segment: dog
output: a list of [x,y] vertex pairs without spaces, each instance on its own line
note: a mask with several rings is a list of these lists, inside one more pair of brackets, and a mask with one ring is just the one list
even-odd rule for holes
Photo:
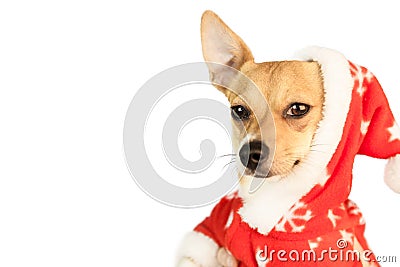
[[[208,218],[186,237],[178,255],[178,266],[314,266],[318,264],[325,266],[377,266],[374,256],[370,251],[363,235],[364,220],[357,206],[347,198],[351,185],[351,171],[352,161],[356,153],[367,154],[368,128],[373,121],[372,114],[368,123],[359,118],[353,121],[359,132],[353,134],[361,141],[353,151],[347,143],[355,130],[349,121],[357,101],[363,106],[362,99],[374,94],[380,95],[367,87],[375,82],[375,78],[369,71],[346,60],[337,52],[321,48],[313,48],[312,54],[317,56],[303,55],[304,60],[296,60],[256,63],[250,50],[243,40],[235,33],[212,11],[205,11],[201,21],[201,38],[204,61],[220,64],[236,70],[243,75],[227,71],[213,64],[209,64],[210,77],[216,88],[226,96],[231,106],[232,125],[233,131],[232,141],[236,154],[240,180],[239,191],[223,198]],[[353,251],[368,257],[336,262],[310,260],[305,262],[288,257],[290,248],[305,249],[320,252],[331,247],[347,252]],[[397,163],[400,146],[396,139],[395,146],[391,145],[385,156],[370,154],[377,157],[393,158]],[[266,106],[259,101],[259,96],[247,91],[249,80],[256,85],[265,100]],[[264,179],[263,185],[253,194],[249,192],[253,179]],[[276,253],[280,248],[286,256],[285,260],[273,258],[267,249],[273,249]],[[398,181],[391,183],[387,181],[394,191],[398,191]],[[346,243],[346,247],[339,247],[338,239]],[[346,178],[346,182],[341,182],[337,173]],[[393,115],[388,122],[395,125]],[[356,99],[361,91],[361,100]],[[235,91],[228,88],[242,88]],[[330,87],[339,89],[333,92]]]

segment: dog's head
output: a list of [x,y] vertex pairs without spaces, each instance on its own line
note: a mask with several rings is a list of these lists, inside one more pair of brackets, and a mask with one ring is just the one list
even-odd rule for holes
[[[226,65],[240,71],[244,76],[229,72],[209,64],[209,70],[212,81],[218,84],[222,81],[231,88],[236,88],[235,92],[217,84],[216,87],[225,94],[230,102],[233,128],[233,142],[240,164],[246,175],[258,177],[284,176],[290,173],[292,169],[302,161],[311,149],[312,140],[318,124],[321,119],[324,100],[323,83],[319,65],[315,62],[289,61],[255,63],[251,52],[241,38],[237,35],[214,13],[207,10],[203,15],[201,26],[201,35],[204,59],[208,62],[213,62]],[[245,90],[249,85],[248,79],[242,79],[245,75],[257,86],[267,102],[269,107],[265,107],[258,99],[257,95]],[[260,113],[257,117],[253,115],[256,112]]]

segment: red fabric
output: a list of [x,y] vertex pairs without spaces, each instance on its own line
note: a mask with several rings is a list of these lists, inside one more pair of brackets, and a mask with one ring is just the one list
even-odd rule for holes
[[[365,250],[369,249],[364,237],[365,224],[361,213],[355,204],[348,199],[351,188],[353,162],[357,153],[378,158],[388,158],[400,153],[400,136],[397,136],[396,124],[385,96],[378,81],[367,69],[349,62],[350,71],[354,80],[351,103],[341,140],[327,167],[327,172],[330,177],[324,186],[317,185],[288,211],[268,235],[263,235],[243,221],[238,211],[242,205],[242,199],[236,194],[223,198],[210,215],[194,229],[212,238],[219,246],[227,248],[239,262],[241,267],[266,266],[336,266],[362,266],[361,261],[351,259],[345,260],[346,252],[353,249],[355,236]],[[322,250],[339,250],[336,255],[340,258],[334,261],[326,253],[322,262],[318,260],[322,255]],[[316,253],[316,259],[301,261],[301,255],[311,249]],[[269,256],[273,249],[274,254],[265,261],[263,257]],[[375,261],[374,255],[364,255]],[[280,253],[280,261],[277,254],[278,250],[286,251]],[[380,266],[375,262],[370,262],[371,266]],[[257,252],[261,256],[257,261]],[[269,253],[265,254],[267,246]],[[338,241],[342,241],[342,248]],[[296,253],[300,254],[298,259]]]

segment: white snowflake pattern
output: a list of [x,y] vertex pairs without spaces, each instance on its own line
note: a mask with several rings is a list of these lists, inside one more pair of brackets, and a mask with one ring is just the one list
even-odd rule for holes
[[349,211],[349,213],[353,215],[357,215],[361,214],[361,212],[357,205],[352,201],[350,200],[349,199],[346,203],[346,207]]
[[341,203],[339,207],[339,209],[344,210],[342,211],[346,211],[346,205],[343,203]]
[[389,132],[391,136],[390,135],[389,142],[391,142],[397,140],[399,140],[400,142],[400,129],[398,125],[394,122],[392,127],[390,127],[387,129]]
[[[285,226],[288,223],[291,227],[292,228],[291,232],[299,232],[303,231],[305,227],[305,223],[310,220],[313,216],[311,210],[308,209],[304,212],[306,213],[302,215],[297,214],[298,210],[305,209],[306,207],[305,203],[299,201],[283,216],[281,220],[275,227],[276,230],[282,232],[287,232]],[[295,223],[294,219],[295,220],[299,220],[303,222],[303,223],[299,225]]]
[[358,92],[361,97],[362,97],[367,89],[364,85],[364,80],[367,80],[368,83],[370,83],[371,79],[374,77],[372,73],[368,70],[364,73],[362,68],[360,66],[353,64],[355,65],[351,67],[352,70],[355,74],[355,80],[358,81],[358,87],[356,91]]
[[341,217],[337,215],[334,214],[332,209],[329,209],[328,212],[328,216],[327,214],[328,219],[332,222],[333,227],[336,227],[337,225],[337,220],[341,219]]
[[339,231],[341,235],[343,240],[344,240],[352,245],[353,245],[354,238],[354,234],[350,232],[348,232],[345,230],[339,230]]
[[360,130],[362,135],[365,135],[367,133],[369,125],[370,125],[370,121],[366,121],[362,120],[361,125],[361,130]]
[[365,80],[366,79],[369,84],[374,76],[368,69],[364,76]]
[[316,239],[312,240],[308,240],[309,246],[311,250],[313,250],[319,247],[320,242],[322,241],[322,237],[317,237]]
[[361,224],[365,224],[365,220],[362,214],[360,209],[359,208],[353,201],[349,200],[346,204],[349,214],[357,216],[359,215],[360,216],[359,223]]

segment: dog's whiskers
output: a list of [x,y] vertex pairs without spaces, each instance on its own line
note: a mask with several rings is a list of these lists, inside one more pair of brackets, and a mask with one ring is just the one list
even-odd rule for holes
[[228,153],[230,154],[225,154],[223,155],[217,156],[217,158],[221,158],[231,156],[233,157],[237,155],[233,153]]
[[314,152],[323,153],[329,154],[329,152],[325,151],[318,150],[312,149],[311,148],[310,152]]
[[311,144],[310,147],[317,146],[335,146],[331,144],[326,144],[318,143],[316,144]]
[[236,158],[233,158],[233,159],[222,167],[222,169],[225,169],[227,166],[236,162]]

